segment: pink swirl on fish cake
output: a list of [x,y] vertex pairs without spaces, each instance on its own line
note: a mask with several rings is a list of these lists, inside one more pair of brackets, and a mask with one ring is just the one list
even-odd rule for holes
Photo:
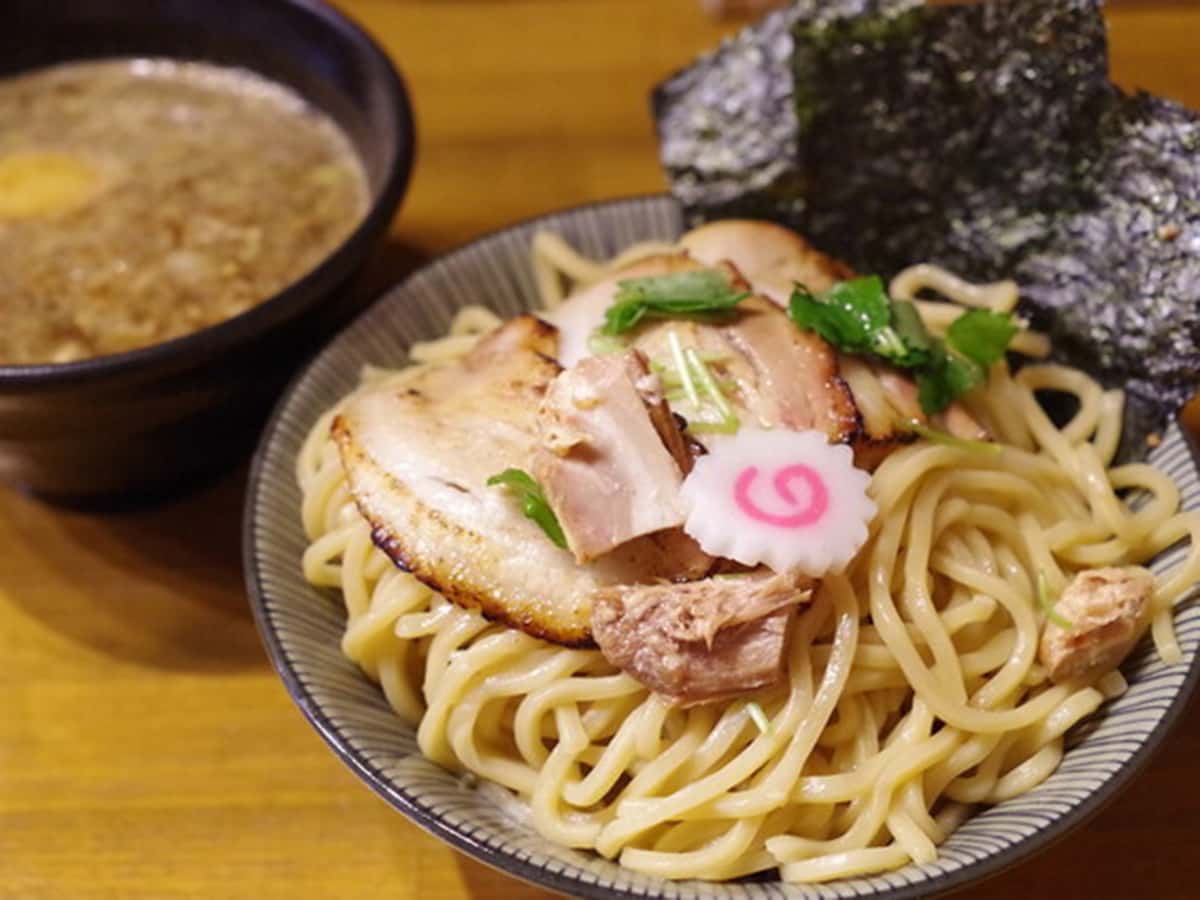
[[760,507],[751,495],[751,489],[759,474],[758,466],[748,466],[739,473],[734,484],[734,498],[740,510],[752,520],[784,529],[795,529],[815,524],[823,518],[829,507],[829,492],[821,475],[808,464],[798,463],[778,469],[774,474],[772,482],[776,494],[790,507],[796,507],[798,502],[790,483],[801,480],[808,489],[807,505],[789,514],[773,513]]

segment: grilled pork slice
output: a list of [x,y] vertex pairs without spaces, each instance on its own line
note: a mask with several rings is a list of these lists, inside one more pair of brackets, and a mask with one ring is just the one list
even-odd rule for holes
[[[668,338],[673,332],[683,347],[693,347],[714,361],[710,366],[719,377],[731,379],[736,384],[730,399],[741,419],[766,427],[777,426],[800,429],[816,428],[825,431],[833,441],[852,440],[857,431],[857,416],[849,390],[837,375],[837,359],[833,350],[818,334],[797,330],[779,306],[762,297],[750,297],[739,305],[738,314],[725,323],[694,320],[651,320],[629,335],[632,344],[664,367],[674,366]],[[614,303],[619,281],[628,278],[668,274],[704,268],[718,268],[725,272],[735,292],[752,290],[738,266],[721,260],[700,261],[686,254],[649,257],[572,295],[546,317],[561,330],[559,362],[569,367],[587,352],[588,337],[603,324],[605,310]],[[772,234],[790,236],[802,247],[823,258],[792,233],[777,226],[764,226]],[[690,233],[697,236],[716,224]]]
[[476,609],[532,634],[574,646],[589,644],[590,593],[599,582],[567,553],[554,545],[503,488],[486,486],[487,478],[509,467],[525,468],[537,441],[537,410],[544,394],[561,369],[551,358],[555,338],[553,329],[533,317],[521,317],[508,322],[483,340],[462,362],[427,369],[403,387],[360,394],[349,401],[332,425],[356,505],[372,526],[376,542],[396,562],[461,606]]
[[788,627],[796,606],[810,595],[795,575],[785,574],[764,577],[714,578],[690,583],[600,588],[593,596],[592,628],[595,639],[607,659],[656,692],[683,706],[699,704],[772,684],[781,677]]
[[897,412],[879,377],[878,368],[866,359],[839,353],[839,372],[849,387],[860,415],[861,429],[854,447],[856,464],[868,469],[876,468],[887,455],[900,446],[916,439],[915,432],[899,430]]
[[917,436],[903,424],[914,420],[964,439],[985,441],[991,439],[991,434],[958,403],[951,404],[944,412],[928,417],[921,408],[916,383],[896,370],[860,357],[839,354],[839,371],[851,390],[860,415],[862,428],[855,445],[855,462],[864,468],[873,469],[891,452],[901,445],[913,442]]
[[[638,329],[632,343],[665,369],[678,370],[670,344],[675,338],[682,347],[696,349],[715,378],[725,386],[724,393],[742,422],[763,427],[782,427],[797,430],[817,429],[825,432],[833,442],[853,442],[858,430],[858,414],[846,383],[838,376],[836,353],[817,333],[797,329],[779,307],[763,297],[751,296],[738,305],[738,315],[724,322],[672,320],[654,321]],[[700,439],[709,447],[720,436],[703,433]],[[687,416],[687,408],[680,404],[675,410]]]
[[850,391],[838,374],[836,355],[828,344],[814,332],[797,329],[775,304],[760,297],[751,297],[741,304],[741,315],[721,331],[724,339],[752,365],[756,378],[756,411],[759,421],[796,430],[819,429],[836,441],[852,439],[857,429],[857,414]]
[[731,261],[756,289],[780,305],[787,305],[795,283],[803,284],[814,292],[823,291],[836,282],[853,277],[853,271],[841,262],[815,249],[794,231],[770,222],[755,220],[726,219],[706,224],[688,232],[681,237],[680,244],[692,257],[707,265],[714,265],[723,260]]
[[401,387],[360,393],[349,400],[331,427],[356,504],[373,529],[374,541],[399,565],[458,604],[542,638],[571,646],[591,646],[591,592],[603,585],[704,576],[713,561],[679,530],[666,530],[631,540],[584,567],[550,540],[503,488],[486,486],[487,478],[509,467],[528,469],[539,442],[537,415],[540,402],[561,370],[551,357],[555,349],[554,328],[532,317],[519,317],[498,328],[461,361],[427,368]]
[[[816,250],[795,232],[773,223],[750,220],[724,220],[706,224],[683,235],[679,244],[695,258],[707,264],[728,260],[753,286],[754,290],[786,308],[795,283],[800,283],[815,293],[825,290],[838,281],[855,277],[855,273],[843,263]],[[856,464],[872,470],[891,451],[916,439],[901,423],[913,419],[966,439],[989,440],[991,435],[959,404],[954,404],[937,416],[928,419],[919,405],[917,388],[911,378],[894,369],[854,356],[838,354],[836,370],[848,386],[861,417],[861,429],[854,442]]]
[[533,472],[561,526],[577,562],[592,560],[639,536],[682,525],[686,515],[678,491],[691,460],[679,428],[663,398],[659,379],[649,371],[644,355],[636,351],[586,358],[556,377],[537,412],[541,443],[533,457]]
[[1096,676],[1119,665],[1135,644],[1149,618],[1150,602],[1154,588],[1154,576],[1142,567],[1087,569],[1077,574],[1063,592],[1055,605],[1055,614],[1067,627],[1050,620],[1045,625],[1039,647],[1039,657],[1052,681],[1058,682],[1083,676]]
[[682,253],[651,256],[633,263],[594,283],[575,292],[558,307],[544,314],[544,318],[559,329],[558,361],[565,367],[571,367],[590,354],[588,343],[593,334],[604,322],[605,312],[614,302],[619,282],[626,279],[664,275],[709,267]]

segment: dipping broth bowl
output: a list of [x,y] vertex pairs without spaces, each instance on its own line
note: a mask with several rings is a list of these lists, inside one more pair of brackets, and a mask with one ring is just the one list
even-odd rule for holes
[[0,34],[0,78],[61,63],[110,58],[152,57],[194,60],[251,70],[296,91],[311,105],[327,114],[347,136],[367,176],[368,202],[363,221],[315,269],[280,292],[232,318],[199,331],[133,351],[60,364],[0,365],[0,478],[51,500],[76,504],[122,503],[171,493],[230,466],[246,455],[271,405],[299,363],[357,313],[370,298],[351,288],[372,250],[384,236],[404,194],[413,163],[414,129],[410,104],[402,79],[381,48],[357,25],[327,5],[307,0],[240,0],[235,4],[154,0],[9,0]]

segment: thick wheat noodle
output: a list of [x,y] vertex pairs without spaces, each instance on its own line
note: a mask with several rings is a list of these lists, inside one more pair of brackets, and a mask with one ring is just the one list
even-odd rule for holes
[[[1014,377],[1001,362],[967,406],[1006,446],[995,456],[921,442],[896,451],[877,469],[870,489],[880,509],[866,544],[844,575],[826,578],[792,628],[785,681],[745,698],[683,710],[674,708],[607,663],[598,651],[561,648],[491,622],[453,604],[388,563],[354,508],[329,430],[333,409],[317,420],[298,458],[303,525],[311,543],[303,558],[304,575],[316,586],[340,588],[348,617],[342,649],[379,682],[400,718],[415,726],[423,753],[448,769],[470,772],[513,793],[497,799],[553,842],[594,849],[636,870],[668,878],[726,879],[777,867],[787,881],[822,881],[895,868],[911,860],[927,861],[974,804],[999,802],[1033,789],[1059,765],[1065,731],[1126,687],[1118,672],[1089,683],[1051,684],[1035,656],[1043,615],[1035,596],[1039,571],[1057,591],[1080,567],[1143,562],[1183,539],[1192,543],[1184,561],[1157,582],[1151,634],[1164,661],[1181,659],[1171,612],[1200,577],[1200,516],[1179,512],[1179,491],[1164,474],[1142,463],[1109,468],[1120,436],[1121,392],[1105,391],[1083,373],[1053,365],[1029,365]],[[555,234],[535,241],[534,269],[548,306],[561,301],[566,285],[596,281],[614,267],[582,256]],[[925,265],[892,282],[899,296],[932,289],[956,303],[1011,311],[1017,294],[1010,283],[977,288]],[[500,321],[485,309],[461,309],[444,339],[414,346],[412,359],[424,365],[452,362]],[[1076,396],[1079,410],[1068,424],[1056,428],[1033,397],[1044,388]],[[364,384],[403,383],[416,368],[397,371],[366,368]],[[657,243],[636,246],[620,256],[621,263],[674,248]],[[747,710],[751,701],[765,711],[770,726],[761,733]],[[1136,512],[1116,493],[1118,489],[1143,496]],[[1024,339],[1038,350],[1040,335]]]

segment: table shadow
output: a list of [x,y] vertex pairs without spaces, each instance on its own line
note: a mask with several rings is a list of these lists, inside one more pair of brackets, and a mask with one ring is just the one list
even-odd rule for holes
[[13,514],[10,526],[18,539],[36,544],[43,571],[51,571],[50,584],[28,584],[19,572],[0,573],[0,589],[29,616],[67,639],[111,656],[166,670],[201,671],[237,670],[266,664],[247,603],[241,575],[240,525],[246,465],[178,498],[144,510],[100,513],[49,507],[32,498],[9,505]]
[[[189,671],[226,671],[267,666],[246,597],[241,567],[241,526],[248,462],[237,469],[173,497],[139,498],[133,503],[91,509],[55,507],[33,498],[19,498],[8,507],[15,536],[37,550],[42,572],[51,571],[50,583],[35,584],[23,571],[0,572],[0,589],[31,618],[74,642],[115,657],[166,670]],[[364,307],[428,260],[427,253],[390,236],[371,256],[355,286],[356,307]]]

